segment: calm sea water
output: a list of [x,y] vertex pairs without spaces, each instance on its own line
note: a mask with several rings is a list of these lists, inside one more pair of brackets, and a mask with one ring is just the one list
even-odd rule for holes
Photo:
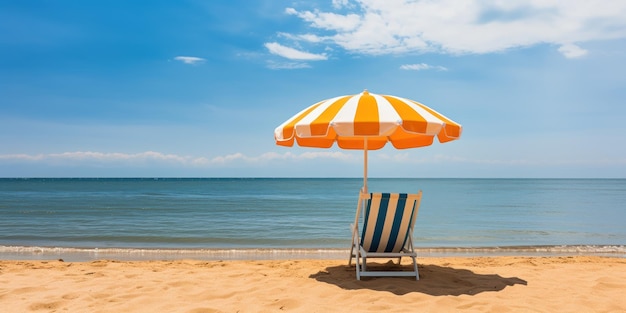
[[[185,251],[237,251],[253,249],[291,251],[347,249],[350,243],[349,225],[354,219],[361,179],[292,179],[288,178],[178,179],[47,179],[0,179],[0,256],[54,253],[59,254],[80,251]],[[546,249],[550,250],[587,249],[592,252],[613,251],[625,254],[626,237],[626,179],[369,179],[369,191],[400,192],[424,191],[415,231],[415,245],[425,251],[471,251],[476,248],[499,249]]]

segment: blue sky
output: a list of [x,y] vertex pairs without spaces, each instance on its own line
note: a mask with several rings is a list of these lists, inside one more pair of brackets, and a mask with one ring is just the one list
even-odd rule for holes
[[0,1],[0,177],[361,177],[363,153],[338,149],[286,148],[274,145],[273,129],[301,109],[321,100],[363,91],[395,95],[420,101],[464,125],[462,139],[419,149],[397,151],[390,146],[369,154],[370,177],[626,177],[626,1],[403,1],[399,0],[249,1],[60,1]]

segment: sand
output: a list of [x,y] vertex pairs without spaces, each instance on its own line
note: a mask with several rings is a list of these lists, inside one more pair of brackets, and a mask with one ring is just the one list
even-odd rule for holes
[[167,261],[120,261],[104,260],[88,262],[38,261],[0,261],[0,312],[302,312],[580,312],[626,312],[626,259],[590,256],[556,257],[501,257],[438,257],[420,258],[420,281],[409,278],[367,278],[361,281],[356,281],[353,267],[348,267],[346,260],[272,260],[250,261],[205,261],[189,260]]

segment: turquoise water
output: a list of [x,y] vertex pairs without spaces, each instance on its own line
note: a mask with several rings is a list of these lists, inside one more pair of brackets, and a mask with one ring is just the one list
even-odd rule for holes
[[[0,256],[17,251],[42,251],[37,249],[108,249],[130,249],[162,249],[184,251],[199,249],[227,250],[232,249],[347,249],[350,243],[349,225],[353,220],[362,179],[221,178],[215,179],[34,179],[0,179]],[[509,247],[515,248],[567,246],[623,249],[626,240],[626,179],[369,179],[369,190],[389,192],[424,192],[415,231],[415,246],[424,249],[461,249]]]

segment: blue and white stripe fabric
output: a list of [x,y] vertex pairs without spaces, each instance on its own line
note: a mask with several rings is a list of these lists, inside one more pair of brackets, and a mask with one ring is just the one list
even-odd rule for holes
[[368,252],[385,253],[401,251],[405,245],[408,239],[409,233],[413,228],[417,212],[417,199],[412,194],[396,193],[371,193],[369,199],[366,199],[365,216],[361,239],[363,249]]

